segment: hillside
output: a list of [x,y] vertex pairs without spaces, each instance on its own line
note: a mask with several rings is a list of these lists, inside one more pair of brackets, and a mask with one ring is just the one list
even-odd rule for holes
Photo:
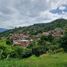
[[60,28],[65,29],[67,26],[67,20],[65,19],[57,19],[49,23],[42,23],[36,24],[26,27],[21,27],[9,30],[0,34],[0,36],[6,36],[12,33],[23,33],[21,32],[27,33],[32,35],[40,33],[46,31],[52,30],[56,28]]
[[32,56],[32,57],[20,60],[19,59],[15,59],[3,60],[0,61],[0,67],[67,67],[67,54],[63,53],[65,54],[61,53],[63,54],[48,55],[46,55],[46,54],[39,57]]

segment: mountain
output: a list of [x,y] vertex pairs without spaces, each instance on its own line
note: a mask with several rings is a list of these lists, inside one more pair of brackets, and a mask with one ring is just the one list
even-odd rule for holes
[[63,29],[67,28],[67,20],[65,19],[57,19],[49,23],[42,23],[36,24],[29,26],[25,27],[21,27],[9,30],[0,34],[0,36],[7,36],[12,33],[12,34],[15,33],[27,33],[33,35],[46,31],[52,30],[56,28],[60,28]]
[[3,32],[7,30],[8,29],[2,28],[0,28],[0,32]]

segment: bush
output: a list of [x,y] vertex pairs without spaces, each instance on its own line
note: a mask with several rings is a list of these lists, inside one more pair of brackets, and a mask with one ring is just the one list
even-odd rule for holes
[[6,43],[7,45],[11,45],[13,43],[9,40],[7,40]]
[[22,58],[27,58],[31,56],[32,56],[32,50],[30,49],[26,49],[28,48],[24,49],[23,53],[22,54]]
[[32,53],[36,56],[38,57],[39,56],[45,53],[46,53],[46,49],[43,47],[36,47],[32,49]]
[[23,48],[20,46],[14,46],[13,49],[14,50],[11,54],[12,58],[14,56],[16,58],[21,58],[21,56],[23,52]]
[[63,52],[64,54],[64,49],[62,48],[60,48],[56,50],[56,53]]
[[0,59],[2,59],[6,58],[4,54],[5,48],[6,50],[6,46],[4,45],[0,45]]
[[62,36],[61,43],[61,47],[65,50],[63,51],[67,52],[67,31],[64,36],[63,38]]

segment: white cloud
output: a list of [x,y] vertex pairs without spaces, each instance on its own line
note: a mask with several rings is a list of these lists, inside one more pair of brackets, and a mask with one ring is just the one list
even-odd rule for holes
[[40,13],[40,18],[44,20],[40,20],[44,22],[49,22],[55,19],[57,19],[61,17],[61,15],[51,13],[50,11],[44,11]]
[[67,5],[67,0],[62,1],[64,0],[0,0],[0,20],[1,24],[0,22],[0,27],[7,28],[14,28],[16,25],[16,27],[20,26],[31,25],[35,23],[40,23],[45,22],[43,23],[48,22],[57,18],[62,17],[67,18],[67,13],[65,12],[64,11],[61,15],[57,14],[54,14],[50,12],[50,10],[55,9],[56,9],[58,6],[60,10],[63,10],[67,8],[62,5]]
[[63,6],[62,6],[58,8],[61,10],[63,10],[67,8]]

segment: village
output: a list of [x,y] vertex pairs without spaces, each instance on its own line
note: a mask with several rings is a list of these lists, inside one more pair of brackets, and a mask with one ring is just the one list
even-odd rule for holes
[[67,67],[67,0],[0,0],[0,67]]
[[12,41],[14,45],[18,45],[21,46],[26,47],[30,45],[31,45],[31,43],[35,40],[40,38],[40,36],[44,35],[45,36],[52,35],[54,37],[63,37],[64,32],[65,31],[60,28],[56,28],[56,29],[45,32],[37,34],[38,35],[32,35],[32,36],[28,34],[22,33],[16,34],[12,34],[10,37],[10,38]]

